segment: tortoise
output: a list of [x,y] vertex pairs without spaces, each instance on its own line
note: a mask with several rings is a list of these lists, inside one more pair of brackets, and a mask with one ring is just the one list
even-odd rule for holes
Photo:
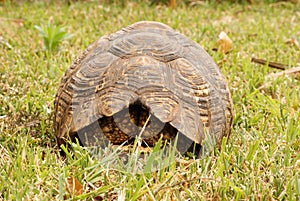
[[103,36],[87,48],[67,70],[61,80],[55,99],[55,110],[54,125],[55,135],[59,144],[65,143],[68,138],[74,140],[78,138],[82,145],[99,145],[131,143],[138,135],[146,145],[153,146],[160,138],[173,142],[177,139],[177,148],[183,152],[192,144],[202,145],[205,138],[211,140],[215,145],[220,146],[222,138],[230,135],[233,115],[233,106],[230,92],[225,79],[220,70],[213,60],[201,46],[182,35],[163,23],[148,21],[142,21],[135,23],[112,34]]

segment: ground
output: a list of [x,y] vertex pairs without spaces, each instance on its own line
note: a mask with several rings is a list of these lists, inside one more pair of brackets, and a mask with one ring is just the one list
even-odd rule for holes
[[[58,200],[67,199],[108,200],[112,199],[129,200],[288,200],[300,200],[300,84],[298,79],[293,76],[267,80],[265,75],[280,71],[264,65],[258,65],[250,61],[254,57],[285,64],[290,68],[300,63],[300,4],[296,1],[245,3],[193,1],[193,5],[177,2],[177,7],[172,9],[162,4],[151,4],[146,1],[134,1],[121,5],[117,3],[104,4],[97,1],[44,2],[40,1],[13,3],[3,0],[0,4],[0,164],[0,200]],[[163,22],[198,43],[210,54],[221,69],[227,80],[233,99],[235,114],[232,132],[228,142],[224,141],[220,150],[215,150],[198,160],[190,157],[176,159],[176,162],[152,172],[139,172],[136,159],[131,158],[126,166],[118,165],[112,152],[94,155],[73,143],[73,151],[66,151],[66,157],[60,156],[55,140],[52,123],[54,97],[63,73],[77,56],[90,44],[103,35],[117,31],[121,28],[140,20],[153,20]],[[44,47],[43,37],[35,26],[45,28],[49,21],[52,26],[62,27],[73,37],[62,40],[57,49],[50,50]],[[213,50],[222,30],[233,40],[232,50],[226,55]],[[79,193],[68,191],[67,187],[73,179],[84,186],[79,185]]]

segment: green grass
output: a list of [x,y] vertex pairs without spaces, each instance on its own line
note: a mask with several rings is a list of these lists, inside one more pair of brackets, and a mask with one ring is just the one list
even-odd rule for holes
[[[180,3],[175,11],[163,5],[156,6],[145,3],[131,2],[124,6],[114,3],[103,5],[94,2],[58,3],[47,3],[41,2],[12,4],[7,1],[0,5],[0,165],[0,200],[69,200],[100,198],[107,200],[115,198],[130,200],[265,200],[300,200],[300,84],[298,79],[280,77],[267,88],[262,90],[257,89],[266,82],[263,76],[276,71],[267,67],[251,63],[252,56],[295,66],[300,62],[300,49],[285,42],[293,37],[300,42],[300,4],[285,2],[267,4],[261,3],[254,4],[202,3],[192,7]],[[167,24],[203,46],[219,65],[227,79],[233,98],[235,110],[235,116],[232,134],[227,144],[223,143],[220,151],[217,150],[199,160],[183,158],[169,166],[152,173],[132,171],[135,163],[130,166],[122,166],[112,151],[99,155],[90,155],[86,149],[73,144],[73,152],[67,152],[67,158],[59,156],[52,125],[54,97],[63,73],[77,56],[90,44],[103,35],[111,33],[140,20],[156,20]],[[66,32],[74,36],[61,42],[58,49],[48,54],[44,51],[44,42],[35,26],[45,27],[49,22],[58,27],[65,27]],[[233,41],[233,50],[226,56],[212,50],[221,31],[225,31]],[[77,197],[66,192],[65,181],[69,177],[74,177],[83,184],[85,192]]]

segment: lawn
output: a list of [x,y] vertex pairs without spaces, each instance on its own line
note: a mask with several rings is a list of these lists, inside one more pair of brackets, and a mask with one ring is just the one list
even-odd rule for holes
[[[300,200],[300,80],[292,76],[267,80],[267,75],[278,70],[251,62],[252,57],[285,64],[290,68],[300,64],[300,2],[283,1],[270,3],[242,3],[193,1],[193,5],[177,2],[177,7],[172,9],[165,5],[136,0],[124,5],[118,3],[102,4],[97,1],[52,2],[38,1],[15,3],[8,1],[0,1],[0,165],[0,200],[145,200]],[[221,69],[227,80],[233,99],[235,114],[231,136],[226,145],[225,140],[220,150],[215,149],[209,154],[199,159],[188,157],[182,157],[169,165],[152,172],[136,172],[136,161],[132,160],[126,166],[118,165],[113,153],[92,154],[84,148],[73,143],[73,151],[66,151],[66,157],[62,157],[56,144],[53,131],[54,97],[62,75],[76,57],[90,44],[103,35],[111,33],[140,20],[151,20],[163,22],[198,43],[210,54]],[[73,37],[62,40],[57,49],[50,50],[44,47],[43,38],[36,26],[45,29],[48,25],[62,27]],[[213,51],[221,31],[226,32],[233,42],[232,50],[227,54]],[[67,189],[73,179],[77,182],[75,192]]]

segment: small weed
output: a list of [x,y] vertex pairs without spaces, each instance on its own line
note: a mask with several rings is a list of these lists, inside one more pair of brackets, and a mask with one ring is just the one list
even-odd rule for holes
[[65,31],[65,27],[61,27],[53,25],[49,20],[47,26],[43,27],[35,25],[34,27],[38,30],[43,39],[44,45],[44,50],[46,53],[47,62],[48,70],[47,68],[47,73],[50,77],[54,77],[56,71],[51,58],[52,56],[52,52],[58,50],[60,45],[62,41],[68,39],[72,37],[73,36]]
[[39,32],[43,39],[44,44],[44,48],[45,50],[50,52],[54,51],[58,49],[61,42],[64,40],[72,37],[72,35],[67,33],[65,30],[65,27],[61,27],[53,25],[51,22],[48,22],[47,26],[42,27],[37,25],[34,26]]

